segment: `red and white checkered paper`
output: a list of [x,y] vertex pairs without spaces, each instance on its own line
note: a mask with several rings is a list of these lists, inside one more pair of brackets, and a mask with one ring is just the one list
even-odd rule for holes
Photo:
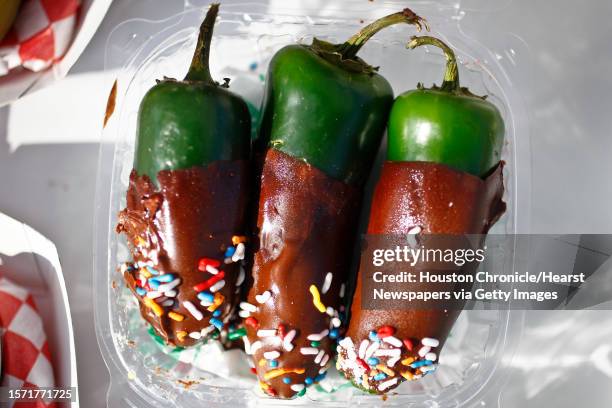
[[[3,332],[2,341],[2,386],[14,389],[34,389],[54,386],[54,378],[48,345],[41,318],[34,303],[32,295],[28,291],[5,278],[0,277],[0,328]],[[36,402],[18,402],[8,405],[9,408],[47,408],[56,407],[55,403],[46,404],[40,400]]]
[[73,38],[80,4],[80,0],[23,0],[15,23],[5,38],[0,43],[0,76],[8,73],[11,69],[21,66],[32,71],[37,72],[47,68],[59,60],[66,52]]

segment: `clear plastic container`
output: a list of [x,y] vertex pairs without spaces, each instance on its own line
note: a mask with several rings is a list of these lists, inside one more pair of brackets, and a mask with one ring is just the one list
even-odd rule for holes
[[[142,97],[158,78],[184,76],[194,45],[198,27],[208,4],[201,0],[194,4],[186,4],[183,12],[162,21],[130,20],[118,25],[107,42],[106,69],[118,69],[116,110],[103,131],[97,185],[94,256],[94,294],[96,327],[99,344],[111,375],[108,407],[201,407],[206,402],[221,406],[291,406],[295,405],[348,406],[375,406],[382,403],[381,397],[366,394],[351,386],[331,368],[329,377],[318,386],[310,388],[304,397],[290,401],[269,399],[261,393],[241,351],[222,352],[218,345],[210,344],[183,351],[173,350],[156,342],[140,316],[136,301],[124,285],[116,267],[129,256],[125,241],[114,233],[117,212],[125,206],[125,194],[132,163],[138,106]],[[260,104],[267,65],[274,52],[286,44],[311,41],[313,36],[337,42],[345,40],[367,22],[405,7],[405,2],[389,1],[383,3],[345,0],[346,7],[327,7],[309,10],[292,8],[289,1],[269,12],[267,2],[224,3],[216,26],[211,55],[213,78],[230,77],[232,91],[241,94],[256,108]],[[510,81],[517,57],[511,45],[493,52],[461,33],[459,22],[466,11],[458,3],[422,1],[408,4],[416,13],[428,19],[434,35],[440,36],[454,48],[459,59],[462,84],[477,94],[486,94],[501,109],[507,127],[504,153],[507,212],[491,232],[509,234],[529,231],[530,168],[516,168],[516,156],[529,154],[529,143],[525,113]],[[416,382],[403,384],[387,397],[385,406],[425,406],[446,407],[471,406],[490,393],[498,395],[505,373],[498,369],[504,358],[512,355],[522,324],[523,313],[509,310],[471,310],[461,314],[440,357],[440,367],[435,373]],[[398,94],[416,86],[417,82],[440,83],[445,60],[436,49],[405,50],[405,45],[415,33],[413,26],[393,26],[374,37],[358,55],[378,67]]]

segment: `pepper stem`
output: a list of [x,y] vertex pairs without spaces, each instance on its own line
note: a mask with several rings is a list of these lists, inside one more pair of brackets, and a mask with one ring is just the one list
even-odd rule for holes
[[446,58],[446,67],[443,82],[441,86],[441,90],[452,92],[459,90],[459,76],[458,67],[455,54],[449,46],[439,39],[431,36],[413,36],[407,46],[407,48],[413,49],[425,45],[431,45],[440,48],[443,52]]
[[189,70],[185,78],[186,81],[200,81],[215,84],[210,73],[209,63],[210,47],[213,34],[214,25],[219,11],[220,4],[216,3],[211,4],[203,22],[200,27],[199,34],[195,50]]
[[403,11],[391,14],[375,21],[362,29],[343,44],[339,45],[338,52],[342,55],[343,59],[354,59],[356,55],[365,43],[374,35],[384,28],[396,24],[403,23],[415,25],[419,32],[424,28],[429,32],[429,27],[426,20],[415,14],[412,10],[405,8]]

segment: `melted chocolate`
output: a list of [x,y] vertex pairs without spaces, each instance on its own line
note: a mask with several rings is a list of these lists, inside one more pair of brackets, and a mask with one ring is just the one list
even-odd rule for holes
[[[253,358],[261,386],[270,395],[288,398],[300,393],[304,386],[318,381],[332,363],[336,344],[334,338],[339,335],[343,287],[348,277],[360,196],[358,190],[334,179],[308,164],[274,149],[269,149],[263,166],[257,226],[260,232],[260,247],[254,256],[253,285],[248,294],[248,308],[257,307],[256,311],[248,313],[243,306],[243,313],[251,314],[245,321],[248,337],[247,352],[254,351]],[[311,284],[320,296],[319,308],[314,306]],[[291,337],[295,329],[295,337],[289,342],[284,340]]]
[[[142,317],[152,325],[158,335],[171,345],[182,346],[191,346],[203,339],[218,335],[220,325],[227,322],[239,301],[237,281],[244,272],[241,260],[227,259],[226,250],[238,247],[231,237],[244,235],[245,226],[246,203],[248,196],[248,166],[246,161],[217,161],[205,167],[198,167],[182,170],[161,170],[157,176],[159,188],[155,186],[147,176],[140,176],[132,170],[127,197],[127,207],[119,213],[117,232],[126,234],[134,262],[124,272],[126,283],[139,300]],[[145,299],[156,292],[157,283],[163,284],[180,279],[179,285],[155,299]],[[201,258],[207,258],[219,263],[217,274],[197,269]],[[216,300],[215,306],[202,305],[198,292],[206,292]],[[217,279],[217,286],[196,291],[195,286],[212,278]],[[199,321],[185,306],[186,301],[191,303],[202,315]],[[158,278],[163,282],[151,282]],[[169,275],[170,279],[160,278]]]
[[[368,229],[368,234],[406,234],[415,228],[420,229],[420,234],[485,234],[505,211],[505,204],[502,200],[503,190],[502,163],[498,164],[485,180],[440,164],[421,162],[386,162],[374,193]],[[338,368],[359,386],[372,392],[385,393],[399,385],[405,379],[417,379],[421,374],[421,370],[410,366],[410,359],[425,361],[425,356],[417,354],[424,346],[420,341],[425,338],[436,339],[440,345],[431,348],[432,353],[438,354],[459,314],[460,310],[362,310],[362,272],[360,271],[351,309],[351,318],[346,337],[339,348]],[[368,353],[359,361],[359,347],[365,339],[371,344],[371,332],[386,326],[383,335],[387,336],[389,332],[402,344],[395,348],[387,341],[380,342],[382,349],[400,348],[401,352],[378,353],[382,371],[372,367],[366,368]],[[427,284],[414,284],[411,290],[427,291]],[[464,273],[471,273],[475,265],[466,263]],[[377,380],[372,379],[377,373],[384,373]],[[355,349],[350,352],[351,342]]]

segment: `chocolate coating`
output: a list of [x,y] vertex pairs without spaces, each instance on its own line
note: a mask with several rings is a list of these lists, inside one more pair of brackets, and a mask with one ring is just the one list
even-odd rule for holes
[[[502,161],[497,165],[485,180],[440,164],[425,162],[386,162],[374,193],[368,228],[368,234],[406,234],[417,226],[422,234],[485,234],[505,211],[505,204],[502,200],[503,190]],[[401,349],[400,356],[389,364],[386,356],[380,358],[381,362],[394,373],[380,380],[364,379],[362,370],[352,360],[356,360],[354,353],[349,356],[350,341],[343,342],[339,348],[338,368],[349,378],[370,392],[385,393],[396,387],[405,379],[419,378],[420,371],[400,362],[406,359],[425,360],[424,356],[417,353],[423,346],[419,342],[424,338],[435,339],[440,343],[430,351],[438,354],[461,310],[362,310],[362,272],[360,271],[351,308],[351,320],[346,335],[357,349],[364,340],[368,340],[371,331],[376,331],[382,326],[393,328],[393,336],[401,341],[407,338],[413,347],[411,351],[405,343],[396,348]],[[427,291],[427,284],[416,283],[410,288],[415,291]],[[462,273],[472,273],[475,265],[467,263]],[[381,348],[395,348],[383,340]]]
[[[152,325],[158,335],[171,345],[187,347],[218,333],[219,329],[211,325],[213,310],[217,311],[215,318],[224,323],[230,319],[239,299],[237,281],[244,273],[242,261],[224,263],[226,249],[233,246],[232,237],[244,235],[245,227],[246,203],[248,196],[248,165],[246,161],[216,161],[205,167],[194,167],[189,169],[160,171],[157,176],[159,188],[155,186],[147,176],[140,176],[132,170],[127,197],[127,207],[119,213],[117,232],[126,234],[134,264],[124,272],[125,281],[139,301],[142,317]],[[219,290],[208,292],[218,300],[217,306],[203,306],[194,286],[215,276],[211,272],[198,270],[199,262],[203,257],[219,261],[218,271],[223,271],[225,284]],[[156,314],[143,292],[155,292],[155,288],[148,286],[152,281],[143,277],[148,271],[151,279],[171,273],[173,279],[180,278],[180,284],[174,288],[175,296],[164,296],[171,300],[172,305],[161,306],[161,315]],[[199,321],[185,306],[185,301],[191,302],[203,316]],[[182,321],[172,319],[171,311],[184,317]],[[158,304],[162,304],[159,297],[153,300]]]
[[[270,395],[286,398],[294,397],[306,386],[318,381],[332,363],[336,344],[335,338],[340,331],[340,319],[344,314],[341,308],[343,287],[348,277],[360,196],[358,189],[331,178],[311,165],[272,148],[267,151],[263,168],[257,225],[260,233],[260,246],[254,257],[253,284],[246,300],[256,309],[245,321],[248,336],[247,353],[257,343],[253,357],[261,387]],[[314,305],[310,285],[315,286],[325,310],[321,311]],[[293,329],[297,332],[289,347],[285,347],[284,341]],[[258,330],[271,330],[270,336],[258,336]],[[321,340],[309,340],[308,336],[318,334]],[[267,295],[259,296],[269,291],[270,299],[263,303]],[[278,358],[265,358],[272,355],[278,350]],[[331,280],[326,284],[327,273],[331,273]],[[302,354],[302,348],[306,348],[311,354]],[[280,375],[285,370],[294,370]]]

